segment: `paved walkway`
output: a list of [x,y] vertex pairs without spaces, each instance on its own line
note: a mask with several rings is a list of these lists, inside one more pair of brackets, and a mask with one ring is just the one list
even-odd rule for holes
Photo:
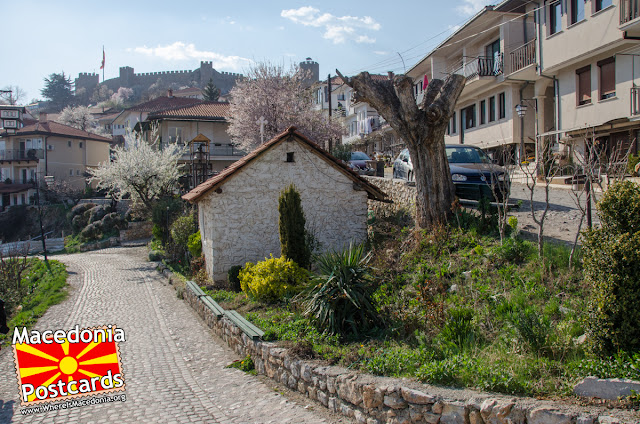
[[318,407],[310,402],[292,401],[265,384],[258,378],[224,366],[239,358],[210,332],[188,305],[177,298],[174,290],[145,260],[145,248],[125,248],[121,247],[79,254],[53,257],[69,266],[70,297],[65,301],[53,307],[39,320],[36,329],[72,329],[77,323],[81,328],[114,323],[125,331],[127,341],[120,344],[123,371],[126,384],[126,402],[94,405],[27,416],[21,416],[12,350],[3,348],[0,355],[0,422],[94,423],[103,422],[132,423],[326,423],[325,414],[312,410]]

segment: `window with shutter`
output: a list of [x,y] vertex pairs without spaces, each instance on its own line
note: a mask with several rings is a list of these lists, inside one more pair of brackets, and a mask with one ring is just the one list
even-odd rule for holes
[[601,100],[610,98],[615,96],[615,59],[613,57],[600,61],[597,64],[599,68],[600,80],[599,96]]
[[577,104],[580,105],[591,103],[591,66],[587,66],[576,70],[577,84],[577,88],[576,92],[577,96]]

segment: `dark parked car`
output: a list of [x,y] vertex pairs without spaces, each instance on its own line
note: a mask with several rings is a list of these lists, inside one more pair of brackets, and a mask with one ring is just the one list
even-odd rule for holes
[[[509,193],[510,183],[506,170],[501,166],[494,164],[483,150],[474,146],[458,145],[446,145],[446,152],[449,163],[452,179],[456,189],[456,195],[462,199],[480,200],[483,196],[494,201],[502,201],[505,195]],[[413,168],[409,154],[408,149],[404,149],[393,164],[393,178],[405,178],[409,180],[413,180]]]
[[351,157],[349,161],[349,167],[360,174],[367,175],[375,175],[375,169],[371,168],[366,162],[372,160],[368,155],[363,152],[355,151],[357,152],[351,152]]

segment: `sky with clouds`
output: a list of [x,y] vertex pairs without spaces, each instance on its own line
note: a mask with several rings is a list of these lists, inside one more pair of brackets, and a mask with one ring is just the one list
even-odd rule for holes
[[207,2],[194,0],[170,1],[130,1],[114,0],[100,4],[77,0],[50,2],[42,0],[22,0],[2,3],[3,20],[0,26],[3,34],[0,52],[3,58],[0,68],[0,88],[10,85],[18,85],[27,92],[27,101],[40,97],[44,78],[52,73],[64,72],[74,78],[82,71],[101,73],[100,66],[103,45],[106,58],[105,79],[117,77],[121,66],[131,66],[138,72],[189,70],[198,68],[201,60],[211,61],[217,70],[243,73],[255,61],[269,61],[288,65],[311,57],[320,64],[321,75],[334,74],[337,67],[343,74],[350,75],[365,70],[373,73],[402,72],[412,66],[454,30],[486,5],[498,1],[474,0],[429,1],[407,0],[396,3],[376,0],[359,3],[348,1],[286,1],[282,0]]

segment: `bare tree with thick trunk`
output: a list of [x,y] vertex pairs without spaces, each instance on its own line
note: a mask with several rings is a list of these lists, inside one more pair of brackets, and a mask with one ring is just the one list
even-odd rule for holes
[[368,72],[363,72],[353,77],[345,77],[336,69],[337,73],[347,85],[355,90],[359,98],[374,107],[404,141],[409,150],[413,166],[417,192],[416,201],[416,225],[420,228],[428,228],[445,223],[451,212],[452,203],[455,197],[455,193],[445,149],[444,137],[448,123],[454,111],[455,104],[464,87],[465,77],[457,74],[451,75],[444,81],[435,79],[430,82],[420,105],[417,104],[413,92],[413,79],[404,75],[397,75],[391,80],[381,81],[373,80]]

